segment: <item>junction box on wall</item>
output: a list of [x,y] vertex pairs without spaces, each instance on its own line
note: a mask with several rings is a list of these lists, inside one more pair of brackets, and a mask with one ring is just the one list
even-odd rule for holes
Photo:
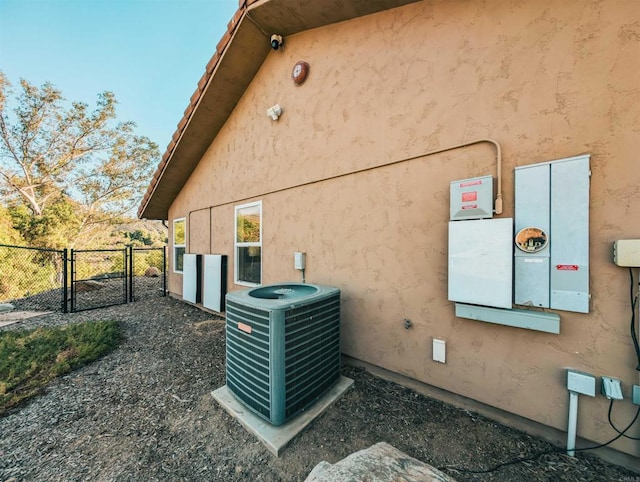
[[615,264],[622,267],[640,267],[640,239],[631,239],[627,240],[618,240],[613,243],[613,256]]

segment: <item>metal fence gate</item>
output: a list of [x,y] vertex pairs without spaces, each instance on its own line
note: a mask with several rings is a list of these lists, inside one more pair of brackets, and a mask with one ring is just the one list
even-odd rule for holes
[[71,250],[71,311],[74,312],[126,303],[155,296],[166,296],[166,248],[134,248],[130,246],[122,249],[84,250]]
[[13,303],[17,309],[25,310],[74,312],[116,305],[166,295],[166,247],[156,248],[134,248],[82,250],[56,250],[4,245],[0,245],[0,303]]
[[128,299],[128,285],[127,268],[128,263],[127,248],[123,249],[83,250],[71,250],[71,312],[82,311],[94,308],[104,307],[127,303]]

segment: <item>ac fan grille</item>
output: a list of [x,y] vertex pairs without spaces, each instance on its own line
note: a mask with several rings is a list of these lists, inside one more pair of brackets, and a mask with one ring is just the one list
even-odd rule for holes
[[[246,404],[265,416],[270,418],[271,404],[271,396],[269,358],[269,312],[241,305],[229,300],[226,305],[227,321],[227,344],[226,348],[227,378],[227,386]],[[242,336],[238,327],[239,322],[252,326],[252,337]]]

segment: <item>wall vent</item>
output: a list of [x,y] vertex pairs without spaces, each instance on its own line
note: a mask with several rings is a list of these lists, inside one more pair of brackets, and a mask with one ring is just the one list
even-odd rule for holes
[[340,379],[340,291],[336,288],[318,285],[287,283],[228,293],[226,297],[226,380],[228,389],[248,408],[274,425],[281,425],[311,405],[331,388]]

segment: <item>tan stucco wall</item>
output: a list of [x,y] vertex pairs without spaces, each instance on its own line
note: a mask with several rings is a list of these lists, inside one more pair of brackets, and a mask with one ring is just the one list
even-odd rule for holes
[[[640,238],[640,10],[636,1],[519,1],[491,0],[483,2],[429,1],[287,37],[285,51],[272,52],[170,210],[170,218],[188,217],[189,252],[229,254],[229,286],[233,289],[233,260],[234,205],[254,200],[263,200],[263,284],[301,278],[293,266],[293,251],[307,252],[307,282],[336,285],[342,289],[343,352],[356,358],[556,428],[567,428],[566,367],[621,378],[627,399],[614,405],[614,421],[625,426],[636,411],[629,401],[630,384],[639,383],[629,333],[628,271],[612,264],[611,245],[615,239]],[[485,137],[496,139],[503,147],[504,216],[513,216],[513,168],[590,152],[592,176],[590,208],[591,313],[587,315],[562,312],[560,336],[456,318],[447,296],[447,228],[449,209],[449,181],[495,173],[495,151],[487,143],[324,181],[320,180]],[[616,434],[607,426],[607,399],[581,397],[578,435],[603,443]],[[291,67],[301,58],[311,65],[308,81],[296,87],[290,79]],[[447,340],[447,364],[431,362],[432,337]],[[640,456],[637,443],[619,439],[612,447]],[[278,122],[271,122],[264,111],[277,102],[285,111]],[[180,295],[181,277],[171,276],[169,290]],[[414,323],[410,330],[404,328],[405,317]]]

